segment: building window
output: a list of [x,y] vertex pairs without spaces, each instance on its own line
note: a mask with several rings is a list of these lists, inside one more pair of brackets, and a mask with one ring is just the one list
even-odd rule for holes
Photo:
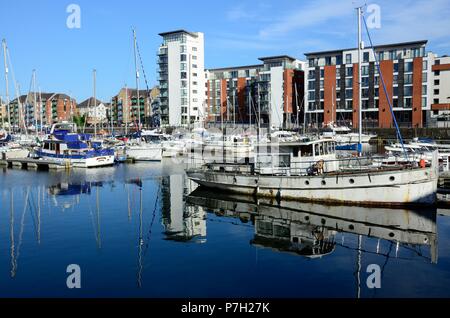
[[183,62],[187,61],[187,57],[186,54],[181,54],[180,57],[180,61]]
[[320,89],[323,89],[324,87],[324,80],[320,80]]
[[404,101],[404,107],[407,108],[411,108],[412,106],[412,98],[405,98]]
[[346,109],[352,109],[353,107],[353,101],[351,100],[347,100],[346,103]]
[[197,60],[197,56],[196,55],[192,55],[192,60]]
[[346,70],[346,76],[352,76],[353,74],[353,67],[347,67]]
[[423,60],[422,65],[423,63],[423,70],[427,70],[428,66],[427,60]]
[[346,99],[352,99],[353,97],[353,89],[346,89],[345,94]]
[[438,79],[436,80],[434,80],[434,85],[436,86],[440,85],[440,80]]
[[336,55],[336,65],[341,65],[342,63],[342,55],[338,55],[337,57]]
[[427,76],[428,78],[427,74],[429,73],[423,72],[422,75],[422,82],[425,83],[427,82]]
[[325,65],[327,65],[328,66],[332,64],[331,61],[331,56],[327,56],[326,58],[325,56]]
[[412,74],[405,74],[404,77],[404,84],[412,84],[413,76]]
[[199,75],[197,73],[193,73],[193,77],[197,77]]
[[346,54],[345,56],[346,60],[346,64],[351,64],[352,62],[351,54]]
[[436,97],[433,101],[434,104],[439,104],[439,99],[437,98]]
[[427,105],[427,98],[426,97],[422,97],[422,107],[426,107]]
[[195,70],[197,68],[197,64],[192,64],[192,66]]
[[314,67],[314,59],[312,58],[308,60],[309,64],[309,67]]
[[405,86],[404,89],[404,96],[412,96],[412,86]]
[[197,51],[197,47],[192,47],[192,51],[196,52]]
[[398,63],[394,63],[393,65],[394,73],[397,72],[398,72],[399,66],[399,64]]
[[181,79],[187,79],[187,73],[185,72],[181,72]]
[[438,70],[436,71],[434,71],[434,75],[437,76],[441,75],[440,74],[440,71]]
[[422,85],[422,95],[427,95],[427,85]]
[[369,52],[364,52],[363,55],[363,62],[369,62]]
[[405,72],[412,72],[413,70],[413,63],[411,62],[405,62],[404,69]]
[[439,89],[434,89],[434,95],[439,95]]
[[353,79],[351,78],[346,78],[345,81],[345,86],[348,87],[352,87],[353,85]]
[[367,75],[368,75],[369,71],[369,67],[367,66],[362,66],[361,68],[361,72],[362,76]]

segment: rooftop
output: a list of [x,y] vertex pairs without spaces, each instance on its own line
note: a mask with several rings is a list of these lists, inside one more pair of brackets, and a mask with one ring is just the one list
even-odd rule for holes
[[286,55],[280,55],[278,56],[261,57],[260,56],[259,60],[264,61],[262,62],[269,60],[274,60],[287,59],[291,61],[293,61],[297,60],[296,58]]
[[197,37],[197,34],[192,32],[187,31],[183,29],[178,29],[180,30],[176,30],[167,32],[159,33],[160,36],[164,37],[170,35],[181,33],[187,34],[193,37]]
[[[423,45],[427,44],[428,40],[421,40],[417,41],[403,42],[387,44],[379,45],[374,46],[374,49],[390,48],[399,47],[418,45]],[[320,55],[336,53],[340,53],[344,51],[356,50],[358,48],[348,48],[344,49],[341,49],[325,51],[320,51],[314,52],[304,53],[305,56],[316,55]],[[370,46],[365,47],[370,49]]]

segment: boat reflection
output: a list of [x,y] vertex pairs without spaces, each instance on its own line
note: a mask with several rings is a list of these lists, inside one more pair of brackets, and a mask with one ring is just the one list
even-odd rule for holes
[[[254,225],[255,234],[250,243],[256,246],[273,249],[278,251],[294,253],[309,258],[319,258],[330,254],[339,246],[369,253],[374,253],[390,257],[392,253],[384,254],[379,249],[383,241],[395,244],[394,254],[398,255],[401,248],[414,252],[420,256],[424,256],[421,247],[429,247],[429,254],[426,258],[433,263],[437,263],[437,246],[436,209],[428,210],[404,210],[384,208],[371,208],[340,206],[331,206],[309,203],[302,203],[291,201],[283,201],[279,202],[268,199],[256,199],[247,196],[215,193],[199,188],[191,193],[187,198],[188,205],[202,207],[208,211],[220,216],[240,218],[242,221],[251,220]],[[378,239],[377,244],[368,244],[362,248],[359,236]]]

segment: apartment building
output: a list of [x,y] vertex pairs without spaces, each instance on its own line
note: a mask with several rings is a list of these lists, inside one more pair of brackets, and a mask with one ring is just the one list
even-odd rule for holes
[[207,85],[206,83],[207,121],[211,123],[255,124],[260,119],[262,125],[280,128],[285,127],[292,127],[300,121],[303,122],[299,112],[302,108],[301,99],[304,94],[304,71],[305,63],[286,55],[259,58],[261,64],[210,69],[206,70]]
[[23,127],[24,123],[28,127],[35,126],[36,122],[39,126],[42,121],[42,125],[50,125],[56,122],[71,120],[72,116],[76,114],[77,110],[76,105],[76,100],[63,93],[38,93],[30,92],[29,94],[20,96],[11,101],[9,105],[9,112],[12,126],[19,127]]
[[138,112],[139,111],[142,125],[150,125],[150,119],[153,113],[152,108],[152,102],[159,94],[159,89],[155,87],[149,91],[145,90],[139,90],[139,110],[138,107],[138,101],[137,90],[124,87],[120,89],[119,93],[112,98],[111,105],[113,120],[114,123],[118,125],[135,123],[136,125],[139,121]]
[[432,68],[431,67],[432,75],[432,94],[431,109],[432,111],[431,116],[433,120],[436,120],[436,125],[439,127],[449,127],[448,123],[450,122],[450,56],[444,56],[440,57],[434,56]]
[[205,98],[204,47],[204,37],[203,33],[197,32],[191,32],[184,30],[178,30],[158,34],[164,39],[157,52],[158,72],[158,77],[160,92],[160,106],[161,126],[188,126],[197,121],[202,120],[205,115],[203,111]]
[[[387,98],[391,101],[396,119],[400,126],[407,127],[424,127],[430,119],[433,90],[433,75],[432,71],[433,53],[426,51],[427,41],[408,42],[380,45],[373,48],[380,65],[381,76],[376,64],[372,48],[368,47],[362,50],[363,58],[361,64],[361,82],[362,96],[361,100],[363,127],[375,127],[386,128],[393,127],[393,120]],[[307,105],[306,110],[306,124],[312,126],[319,126],[334,122],[350,125],[357,129],[359,125],[359,111],[358,52],[357,48],[328,51],[305,53],[307,60],[305,88]],[[383,79],[386,86],[386,92],[382,84]]]

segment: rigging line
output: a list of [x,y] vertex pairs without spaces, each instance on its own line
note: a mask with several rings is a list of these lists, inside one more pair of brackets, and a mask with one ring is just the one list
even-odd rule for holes
[[150,95],[149,90],[150,92],[149,87],[146,75],[144,68],[143,63],[140,52],[139,46],[136,38],[136,47],[139,58],[140,63],[142,71],[143,74],[148,96]]
[[153,225],[156,217],[156,213],[159,201],[160,194],[161,188],[161,183],[159,183],[159,185],[155,202],[154,208],[152,214],[152,219],[149,227],[149,231],[147,234],[147,242],[145,245],[144,254],[144,258],[146,255],[146,254],[149,249]]
[[403,140],[394,112],[390,97],[389,97],[384,79],[383,75],[381,71],[380,64],[375,52],[372,40],[364,15],[362,15],[362,20],[363,20],[366,31],[371,47],[372,51],[375,61],[380,77],[382,84],[384,93],[386,97],[396,130],[397,134],[398,139],[399,138],[405,157],[405,158],[409,163],[410,161],[406,151]]
[[[16,96],[18,102],[19,114],[19,118],[21,113],[22,113],[22,120],[24,125],[25,131],[25,135],[28,136],[28,132],[25,125],[23,110],[23,106],[21,105],[20,98],[20,90],[16,81],[15,76],[14,70],[10,56],[9,47],[8,49],[7,47],[6,52],[8,59],[12,77],[14,85]],[[19,130],[20,128],[20,117],[19,119]]]

